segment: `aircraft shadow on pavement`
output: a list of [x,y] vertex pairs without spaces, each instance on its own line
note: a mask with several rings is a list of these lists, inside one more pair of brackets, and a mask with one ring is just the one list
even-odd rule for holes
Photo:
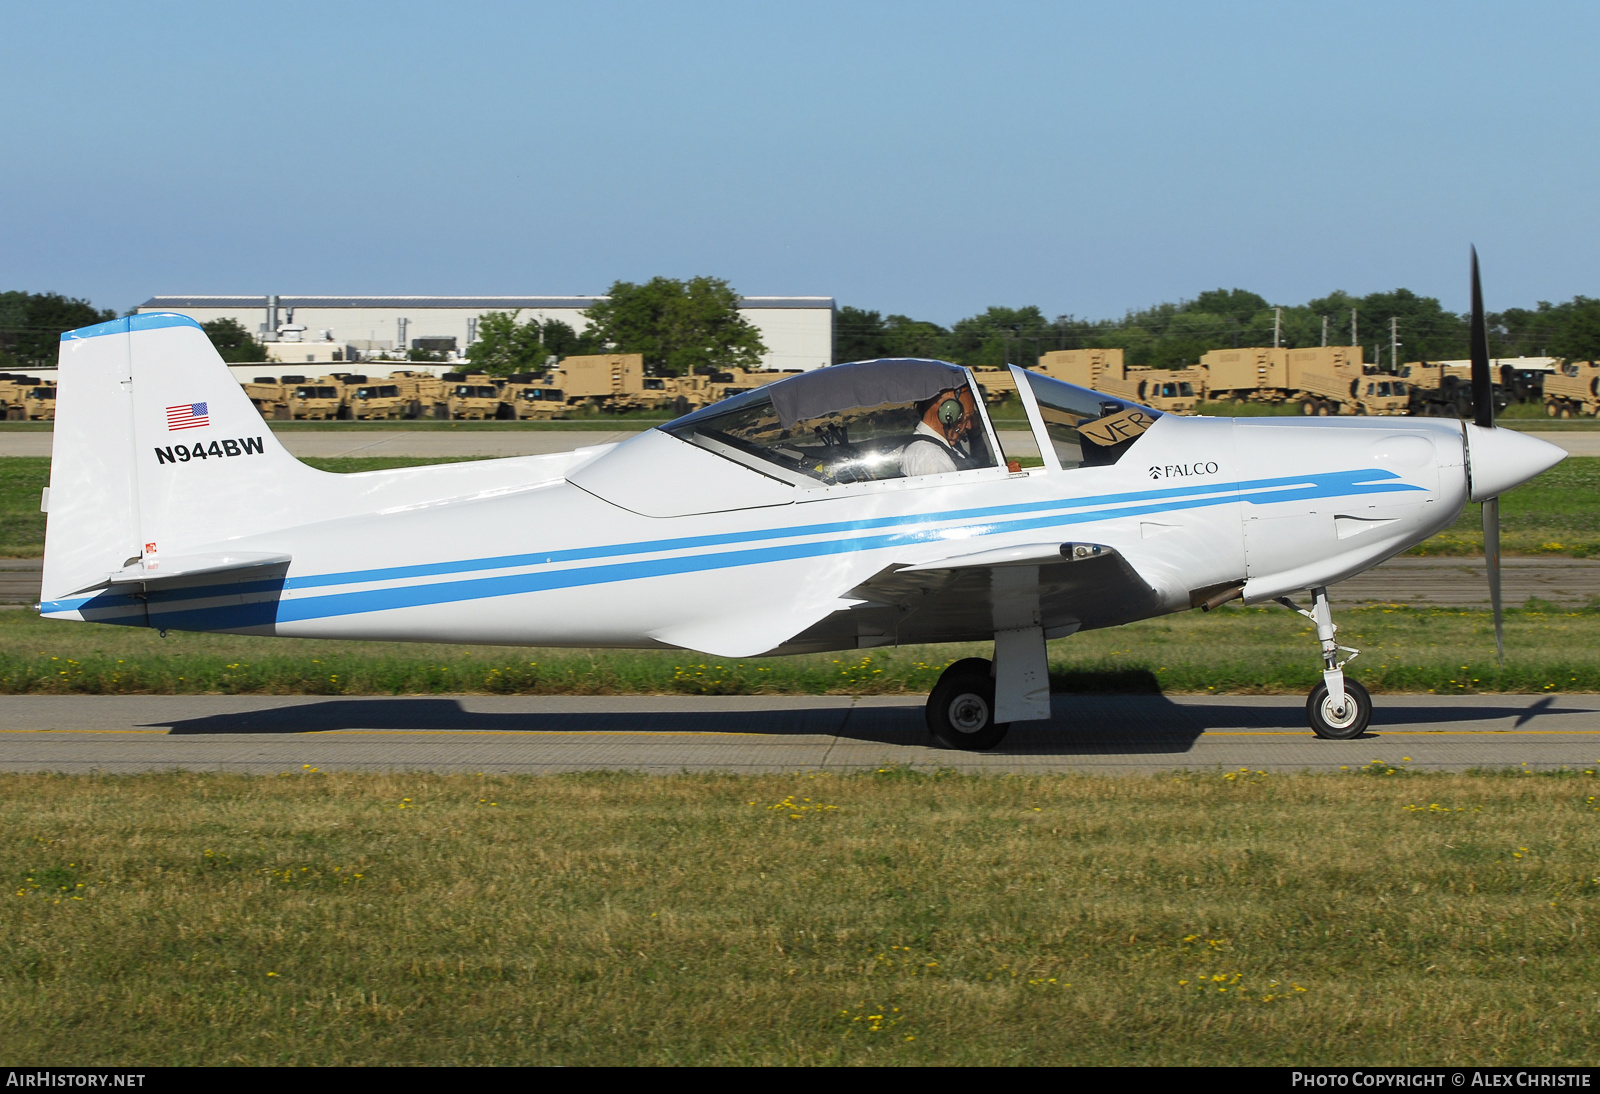
[[[310,734],[344,730],[580,734],[626,734],[667,739],[687,734],[733,734],[774,737],[835,736],[854,741],[898,745],[925,745],[930,742],[920,707],[788,707],[735,711],[472,711],[456,698],[375,698],[331,700],[301,705],[275,705],[253,710],[149,724],[168,727],[173,735]],[[1051,721],[1016,724],[994,754],[1027,755],[1184,754],[1209,730],[1277,731],[1310,735],[1301,704],[1264,705],[1219,703],[1181,704],[1161,695],[1079,695],[1055,695]],[[1554,696],[1544,696],[1521,710],[1506,706],[1421,705],[1385,708],[1380,699],[1367,740],[1381,736],[1384,727],[1505,720],[1515,713],[1514,729],[1546,715],[1593,713],[1587,710],[1557,708]]]

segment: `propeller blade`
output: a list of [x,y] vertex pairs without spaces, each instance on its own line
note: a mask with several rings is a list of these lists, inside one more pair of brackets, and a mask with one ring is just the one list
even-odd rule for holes
[[1499,522],[1499,497],[1493,497],[1482,503],[1482,518],[1486,563],[1494,622],[1498,664],[1504,666],[1503,616]]
[[1476,251],[1474,246],[1471,253],[1471,295],[1470,340],[1471,380],[1475,425],[1486,428],[1494,426],[1492,379],[1490,369],[1485,317]]

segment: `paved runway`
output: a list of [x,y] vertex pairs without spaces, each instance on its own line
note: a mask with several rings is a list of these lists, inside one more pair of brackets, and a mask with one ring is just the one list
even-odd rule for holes
[[691,771],[772,772],[861,769],[888,763],[999,773],[1083,772],[1136,774],[1185,769],[1339,770],[1378,760],[1411,769],[1595,767],[1600,761],[1600,695],[1496,696],[1379,696],[1372,733],[1352,742],[1319,741],[1310,734],[1299,697],[1159,696],[1056,696],[1053,722],[1018,725],[996,751],[980,755],[932,748],[923,725],[921,697],[515,697],[399,698],[18,696],[0,703],[0,771],[124,773],[175,769],[275,773],[302,769],[525,773],[620,769],[659,773]]
[[[635,436],[638,430],[611,431],[552,429],[460,430],[386,430],[376,426],[372,430],[286,431],[276,435],[293,455],[317,457],[362,456],[444,457],[469,455],[499,457],[566,451],[579,447],[616,442]],[[0,432],[0,456],[50,456],[53,433],[45,432]],[[1600,456],[1600,430],[1588,432],[1532,432],[1528,434],[1558,445],[1577,456]],[[1039,452],[1032,436],[1028,431],[1001,430],[1000,437],[1003,449],[1011,456],[1036,456]]]

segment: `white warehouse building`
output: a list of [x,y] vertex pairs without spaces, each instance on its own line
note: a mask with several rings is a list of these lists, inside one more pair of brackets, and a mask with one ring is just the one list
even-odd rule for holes
[[[154,296],[139,306],[137,312],[179,312],[202,323],[231,318],[255,336],[268,335],[269,351],[276,362],[301,364],[353,359],[352,348],[363,358],[383,353],[400,356],[413,347],[448,351],[453,359],[464,358],[466,347],[475,339],[478,319],[487,312],[516,312],[518,320],[560,320],[580,332],[588,326],[585,310],[606,296],[429,297],[425,296],[172,296]],[[833,323],[835,303],[832,297],[743,297],[739,304],[742,315],[758,329],[767,350],[760,367],[781,370],[810,370],[833,362]],[[277,332],[285,326],[296,328],[288,341],[272,344]]]

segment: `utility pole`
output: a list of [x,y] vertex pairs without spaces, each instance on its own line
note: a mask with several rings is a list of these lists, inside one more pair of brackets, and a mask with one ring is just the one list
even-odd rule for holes
[[1321,344],[1324,348],[1328,345],[1329,323],[1329,317],[1325,315],[1322,318],[1322,331]]
[[1282,307],[1275,307],[1274,332],[1274,348],[1280,347],[1281,343],[1281,329]]
[[1398,338],[1398,317],[1391,317],[1391,365],[1392,371],[1398,374],[1399,370],[1398,352],[1401,344]]
[[1357,333],[1357,309],[1351,308],[1351,340],[1350,345],[1353,347],[1360,345]]

